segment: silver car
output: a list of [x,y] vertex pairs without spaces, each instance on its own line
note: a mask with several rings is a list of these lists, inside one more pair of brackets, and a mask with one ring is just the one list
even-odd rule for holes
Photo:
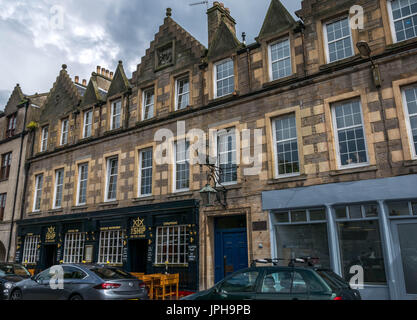
[[148,291],[143,282],[132,275],[119,268],[102,265],[94,265],[62,264],[64,265],[54,266],[28,279],[15,283],[10,291],[10,299],[13,300],[148,300]]

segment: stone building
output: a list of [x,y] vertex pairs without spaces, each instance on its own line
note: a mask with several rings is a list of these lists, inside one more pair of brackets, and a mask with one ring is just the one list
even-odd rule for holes
[[[96,262],[122,265],[130,271],[153,273],[167,271],[180,273],[182,288],[193,290],[207,288],[230,272],[246,266],[254,259],[269,257],[287,259],[296,256],[317,256],[321,264],[350,280],[351,267],[361,266],[364,276],[363,298],[409,299],[417,295],[415,273],[417,213],[417,135],[417,5],[412,1],[387,0],[357,1],[304,0],[295,20],[278,0],[272,0],[256,42],[247,45],[236,36],[235,22],[229,10],[216,1],[208,11],[208,49],[172,20],[171,9],[132,77],[127,79],[121,61],[112,77],[99,67],[81,93],[63,68],[43,107],[29,165],[28,185],[23,220],[19,222],[17,245],[20,261],[41,269],[58,262]],[[227,196],[209,206],[202,205],[200,191],[207,183],[208,166],[192,163],[191,159],[208,154],[210,149],[211,161],[217,164],[218,194]],[[197,150],[185,148],[185,136],[190,144],[199,130],[204,131],[201,141],[209,142],[209,147]]]
[[22,214],[22,196],[26,174],[25,169],[25,163],[26,157],[30,150],[31,141],[27,127],[31,121],[37,120],[40,108],[46,97],[45,93],[28,96],[23,93],[18,83],[14,89],[0,117],[0,152],[1,158],[0,181],[0,262],[9,261],[14,261],[15,257],[16,221],[19,220]]

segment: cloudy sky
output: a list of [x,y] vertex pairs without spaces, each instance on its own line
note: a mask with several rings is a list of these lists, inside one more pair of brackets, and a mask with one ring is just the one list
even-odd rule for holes
[[[20,84],[25,95],[49,91],[58,74],[62,64],[66,63],[71,76],[79,75],[81,79],[88,79],[98,64],[114,72],[118,60],[123,60],[128,77],[132,74],[164,19],[166,8],[171,7],[173,11],[173,19],[207,47],[207,22],[205,5],[191,6],[188,5],[202,0],[67,0],[63,1],[51,0],[0,0],[0,111],[4,108],[10,94],[16,83]],[[248,42],[252,42],[259,32],[270,2],[270,0],[223,0],[237,22],[237,35],[246,32]],[[301,7],[301,0],[282,0],[282,2],[292,14]]]

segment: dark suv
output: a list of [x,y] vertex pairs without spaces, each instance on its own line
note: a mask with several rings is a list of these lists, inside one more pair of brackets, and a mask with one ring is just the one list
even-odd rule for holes
[[359,291],[352,289],[348,282],[330,270],[321,269],[305,266],[300,267],[292,265],[285,267],[275,266],[253,266],[250,268],[240,270],[230,275],[210,289],[182,298],[185,300],[362,300]]

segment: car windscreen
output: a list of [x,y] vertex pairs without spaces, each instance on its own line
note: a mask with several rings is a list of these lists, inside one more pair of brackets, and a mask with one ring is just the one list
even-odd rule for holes
[[0,276],[13,275],[15,275],[23,277],[30,277],[30,273],[22,266],[9,264],[0,264]]
[[93,272],[102,279],[105,280],[110,280],[131,279],[135,279],[133,276],[126,272],[120,269],[115,268],[111,268],[105,267],[107,268],[101,267],[95,267],[97,268],[92,268],[91,271]]
[[338,275],[332,271],[330,270],[317,270],[317,272],[323,279],[327,283],[333,288],[350,288],[350,286],[348,282]]

